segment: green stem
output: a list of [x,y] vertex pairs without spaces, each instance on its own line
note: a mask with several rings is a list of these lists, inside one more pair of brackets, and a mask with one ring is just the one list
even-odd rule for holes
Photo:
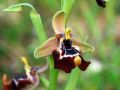
[[75,0],[61,0],[61,10],[65,11],[66,15],[65,22],[65,28],[67,25],[68,19],[70,15],[72,9],[75,2]]
[[72,72],[67,83],[67,84],[65,88],[65,90],[75,90],[75,86],[77,85],[78,79],[80,75],[80,71],[79,68],[75,68]]
[[[35,14],[31,12],[31,16],[33,24],[35,27],[36,32],[39,39],[40,43],[43,43],[47,38],[47,37],[44,30],[41,20],[39,13],[38,15],[35,15]],[[48,59],[50,62],[50,81],[48,89],[51,90],[56,90],[57,86],[57,85],[58,71],[54,69],[54,66],[53,59],[50,55],[48,58]],[[39,23],[38,21],[39,19]]]
[[[54,67],[53,63],[53,59],[51,59],[50,72],[50,79],[49,90],[56,90],[57,86],[57,82],[56,84],[58,77],[58,71],[54,69],[53,65]],[[75,1],[76,0],[61,0],[61,10],[64,10],[65,11],[67,15],[65,21],[67,24],[68,18],[69,18],[72,7]],[[66,24],[65,25],[66,27]]]
[[[40,43],[43,43],[47,38],[47,37],[44,30],[40,16],[41,15],[37,15],[37,16],[33,13],[31,11],[31,15],[33,24],[35,27],[36,32],[39,39]],[[57,84],[58,71],[55,70],[53,66],[54,66],[52,57],[50,56],[49,55],[48,59],[50,62],[50,79],[49,88],[48,86],[49,90],[56,90]],[[39,23],[38,21],[39,19]]]
[[[75,86],[77,85],[78,77],[79,79],[80,72],[78,68],[75,68],[72,72],[67,83],[67,84],[65,88],[65,90],[75,90]],[[67,16],[66,14],[65,21],[65,28],[67,25],[68,19],[70,15],[71,11],[76,0],[61,0],[62,5],[61,3],[61,9],[66,12]]]
[[54,68],[54,64],[52,56],[51,55],[48,59],[50,60],[50,81],[49,85],[48,90],[56,90],[57,89],[57,85],[58,75],[58,70],[55,70]]
[[[4,10],[5,11],[15,11],[13,12],[21,11],[23,6],[26,6],[31,8],[30,17],[32,21],[34,27],[36,31],[36,33],[38,37],[40,44],[44,43],[47,39],[47,37],[44,29],[40,15],[39,15],[31,4],[25,3],[21,3],[19,4],[13,5]],[[53,60],[51,56],[49,56],[48,59],[50,62],[50,77],[49,90],[56,90],[57,85],[58,71],[54,69],[54,67]]]
[[50,71],[50,82],[48,90],[56,90],[57,86],[58,75],[58,71],[53,68],[51,68]]

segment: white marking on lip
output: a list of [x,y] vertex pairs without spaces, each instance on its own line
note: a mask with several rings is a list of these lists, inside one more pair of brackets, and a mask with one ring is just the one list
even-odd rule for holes
[[80,55],[79,53],[71,55],[65,55],[67,54],[62,55],[62,51],[59,47],[58,50],[60,53],[60,59],[59,57],[60,60],[64,58],[65,57],[72,57],[70,58]]
[[18,81],[15,79],[13,79],[13,80],[16,85],[17,87],[18,85]]

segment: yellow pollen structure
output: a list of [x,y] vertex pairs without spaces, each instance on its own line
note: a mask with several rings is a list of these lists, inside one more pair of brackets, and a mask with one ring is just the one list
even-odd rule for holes
[[25,69],[30,69],[31,67],[28,62],[27,58],[23,57],[21,57],[21,59],[23,62],[25,66]]
[[78,55],[76,58],[75,56],[74,62],[76,66],[80,65],[81,63],[81,59]]
[[70,32],[71,34],[71,29],[66,29],[65,32],[65,36],[66,40],[71,39]]

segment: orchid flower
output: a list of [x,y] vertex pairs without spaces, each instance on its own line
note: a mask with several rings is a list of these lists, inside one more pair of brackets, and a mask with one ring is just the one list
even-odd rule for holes
[[106,2],[110,0],[96,0],[97,4],[102,7],[104,7],[102,8],[106,7]]
[[45,56],[52,55],[54,60],[54,67],[55,69],[59,69],[65,71],[66,73],[70,73],[72,69],[76,67],[77,65],[82,71],[86,70],[86,69],[90,63],[89,61],[85,61],[83,58],[82,54],[86,52],[89,52],[94,50],[93,46],[90,45],[86,43],[80,42],[82,41],[77,40],[73,37],[72,36],[71,29],[65,27],[66,25],[65,19],[66,15],[67,14],[63,11],[58,11],[54,16],[52,21],[53,29],[54,27],[55,37],[50,38],[37,48],[36,49],[34,53],[34,56],[37,58],[43,57]]
[[25,57],[21,57],[21,61],[22,60],[24,64],[24,68],[26,72],[24,75],[20,76],[15,76],[13,79],[9,80],[8,79],[6,74],[4,74],[2,78],[3,84],[3,86],[4,90],[33,90],[36,86],[37,88],[37,86],[39,83],[39,78],[38,74],[43,72],[47,69],[48,65],[46,65],[43,67],[42,68],[37,66],[33,67],[30,66],[27,59]]

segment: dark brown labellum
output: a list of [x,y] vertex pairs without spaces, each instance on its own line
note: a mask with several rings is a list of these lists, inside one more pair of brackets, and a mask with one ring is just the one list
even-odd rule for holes
[[85,61],[81,55],[79,50],[76,48],[72,46],[72,41],[70,40],[63,40],[61,47],[59,49],[55,49],[52,53],[52,54],[54,61],[54,67],[55,69],[59,69],[65,71],[66,73],[70,73],[72,70],[73,69],[77,66],[83,71],[85,71],[89,65],[91,63],[86,61]]
[[104,0],[96,0],[97,4],[102,7],[105,8],[106,6],[106,1]]
[[29,80],[28,80],[26,75],[25,75],[18,77],[18,76],[11,80],[9,80],[8,81],[7,76],[3,75],[3,79],[2,77],[3,81],[3,86],[4,90],[22,90],[22,89],[27,87],[29,85],[33,83]]
[[21,89],[28,87],[26,86],[32,84],[30,80],[24,79],[22,80],[18,80],[17,83],[18,81],[18,85],[16,84],[14,80],[12,80],[11,85],[12,90],[23,90]]

